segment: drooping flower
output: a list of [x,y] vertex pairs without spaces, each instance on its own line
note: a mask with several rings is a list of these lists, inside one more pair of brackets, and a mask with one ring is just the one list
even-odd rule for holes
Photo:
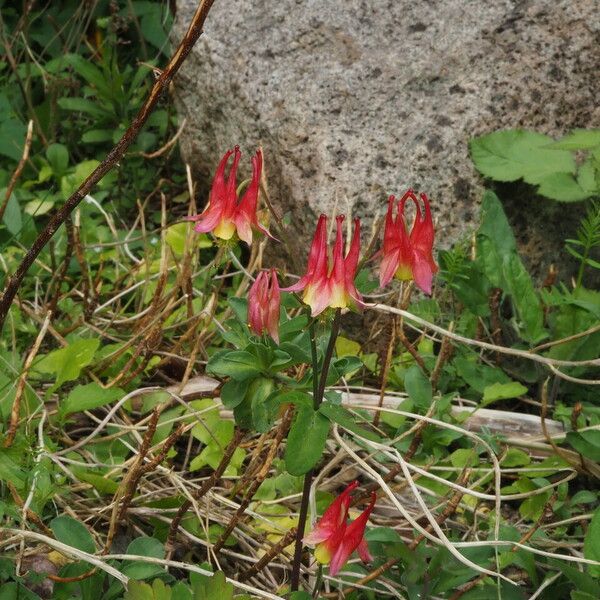
[[259,336],[266,332],[270,335],[275,342],[279,343],[280,290],[275,269],[271,269],[269,273],[265,271],[261,271],[252,285],[248,294],[248,320],[250,329]]
[[[437,272],[438,268],[433,258],[434,230],[430,208],[429,201],[426,195],[421,192],[420,197],[423,204],[423,210],[418,199],[412,190],[408,190],[397,203],[397,213],[394,219],[394,207],[396,200],[394,196],[390,196],[385,224],[381,266],[380,271],[380,286],[385,286],[395,277],[401,280],[409,280],[414,279],[416,285],[426,294],[431,295],[433,275]],[[409,235],[404,215],[406,200],[412,200],[416,206],[415,218]]]
[[[250,245],[253,237],[253,229],[260,231],[269,237],[273,237],[268,230],[259,223],[257,217],[257,206],[262,168],[262,154],[259,149],[252,158],[252,178],[241,199],[238,202],[237,187],[237,170],[241,155],[238,145],[232,150],[228,150],[222,158],[216,170],[211,189],[208,207],[200,214],[188,218],[196,223],[194,228],[196,232],[203,233],[212,232],[216,237],[226,240],[230,240],[236,232],[240,239]],[[233,162],[226,178],[225,170],[232,154]]]
[[367,522],[376,500],[376,494],[372,494],[371,501],[365,510],[351,523],[347,524],[348,512],[351,501],[351,493],[359,484],[355,481],[349,485],[330,505],[309,535],[305,536],[304,543],[311,546],[315,546],[315,557],[321,564],[329,564],[330,574],[334,576],[340,571],[355,550],[359,553],[360,558],[365,562],[372,561],[364,535]]
[[329,264],[329,251],[327,241],[327,219],[326,215],[320,215],[309,252],[307,270],[305,274],[296,284],[281,290],[294,292],[303,291],[303,301],[310,306],[312,316],[316,316],[328,307],[335,308],[362,308],[363,304],[361,296],[354,284],[360,249],[360,219],[354,219],[354,231],[348,252],[344,258],[344,243],[342,231],[342,224],[345,218],[343,214],[336,218],[336,238],[334,243],[332,265]]

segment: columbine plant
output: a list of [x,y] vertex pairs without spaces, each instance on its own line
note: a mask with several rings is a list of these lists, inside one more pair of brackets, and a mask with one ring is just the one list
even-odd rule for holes
[[[236,234],[243,241],[250,245],[253,238],[253,229],[257,230],[266,235],[272,237],[269,231],[258,222],[257,213],[257,207],[262,167],[262,154],[259,149],[252,158],[252,178],[241,200],[238,199],[237,184],[237,170],[241,155],[238,145],[232,150],[228,150],[221,160],[214,176],[209,199],[209,205],[203,213],[188,218],[196,223],[194,228],[196,232],[203,233],[212,232],[215,237],[225,240],[229,240]],[[229,159],[233,154],[233,163],[226,178],[225,172]]]
[[[261,271],[250,288],[247,300],[232,298],[230,302],[236,317],[228,322],[224,338],[235,348],[217,351],[208,362],[207,371],[230,378],[222,387],[221,398],[224,405],[233,410],[236,423],[241,428],[264,432],[271,428],[284,406],[294,406],[294,415],[287,438],[285,464],[289,474],[304,477],[291,583],[293,590],[297,589],[303,544],[315,546],[315,558],[322,564],[329,564],[330,574],[336,575],[355,550],[366,563],[371,559],[363,533],[376,500],[373,494],[368,507],[353,521],[347,524],[352,492],[359,484],[352,482],[327,509],[310,534],[304,537],[309,495],[314,470],[323,453],[331,423],[339,423],[368,439],[380,439],[374,432],[354,423],[354,416],[341,406],[339,393],[326,393],[326,386],[335,384],[343,376],[360,368],[362,362],[356,357],[335,358],[334,350],[343,310],[361,311],[365,305],[355,283],[360,255],[361,220],[354,219],[352,236],[346,253],[343,232],[344,215],[336,216],[335,238],[331,248],[328,242],[327,216],[320,215],[309,251],[306,272],[295,284],[281,290],[275,270]],[[426,293],[431,294],[433,274],[438,270],[432,254],[434,231],[428,198],[409,190],[399,201],[390,196],[381,255],[380,282],[383,287],[395,277],[401,280],[414,279],[417,286]],[[262,166],[261,152],[254,155],[252,179],[240,201],[236,196],[236,172],[241,154],[237,147],[224,155],[215,174],[208,208],[194,219],[196,231],[209,232],[222,239],[238,238],[250,244],[253,229],[272,237],[258,222],[256,215]],[[407,200],[415,204],[415,218],[409,234],[404,214]],[[224,171],[232,154],[233,162],[227,178]],[[290,319],[289,308],[300,313]]]

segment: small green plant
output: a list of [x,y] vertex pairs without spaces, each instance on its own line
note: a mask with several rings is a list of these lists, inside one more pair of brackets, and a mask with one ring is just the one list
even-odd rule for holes
[[499,182],[511,182],[521,179],[529,184],[537,186],[536,190],[539,195],[562,202],[575,202],[598,196],[600,192],[600,129],[585,129],[575,130],[557,141],[548,136],[527,130],[516,129],[498,131],[474,138],[470,141],[470,153],[475,166],[484,176]]

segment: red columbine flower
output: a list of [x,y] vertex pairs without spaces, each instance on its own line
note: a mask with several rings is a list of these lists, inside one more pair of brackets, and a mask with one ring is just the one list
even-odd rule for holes
[[276,343],[279,343],[280,289],[275,269],[271,269],[269,273],[265,271],[260,272],[250,289],[248,295],[248,319],[250,329],[259,336],[266,332],[271,336]]
[[316,545],[315,557],[321,564],[330,564],[330,575],[335,576],[345,564],[353,552],[357,550],[364,563],[372,561],[364,535],[367,522],[376,500],[376,494],[372,493],[370,505],[350,524],[346,525],[351,498],[350,494],[359,484],[355,481],[349,485],[333,502],[327,509],[310,534],[306,536],[303,541],[308,545]]
[[[395,220],[393,215],[395,200],[395,196],[390,196],[384,231],[383,256],[380,269],[380,286],[385,286],[394,277],[401,280],[409,280],[413,279],[418,287],[427,294],[431,294],[433,274],[439,269],[434,261],[432,252],[434,237],[434,231],[428,198],[424,193],[420,194],[424,209],[423,213],[421,206],[413,190],[408,190],[398,202],[397,214]],[[407,228],[404,217],[405,204],[408,199],[412,200],[416,207],[415,219],[410,234],[407,233]]]
[[327,237],[327,218],[324,214],[319,219],[309,253],[307,270],[305,275],[294,285],[282,291],[299,291],[304,290],[303,301],[310,306],[312,316],[316,316],[328,307],[337,308],[344,308],[349,306],[360,309],[363,305],[362,298],[354,284],[360,249],[360,219],[354,219],[354,230],[349,251],[344,258],[344,246],[342,230],[343,215],[336,217],[336,236],[333,252],[333,263],[330,270]]
[[[238,203],[236,174],[241,155],[238,145],[232,150],[228,150],[219,163],[213,181],[209,199],[209,204],[203,213],[189,218],[189,220],[197,222],[194,228],[196,232],[204,233],[212,231],[216,237],[227,240],[231,239],[236,231],[239,238],[250,245],[252,241],[252,228],[256,229],[270,237],[274,237],[257,220],[257,205],[262,167],[262,154],[259,149],[252,158],[252,178],[242,198]],[[227,178],[225,178],[225,169],[232,154],[235,156]]]

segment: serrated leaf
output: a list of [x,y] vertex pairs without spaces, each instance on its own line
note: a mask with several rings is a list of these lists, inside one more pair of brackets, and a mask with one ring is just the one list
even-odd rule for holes
[[565,202],[574,202],[583,200],[589,197],[590,193],[582,189],[571,173],[561,173],[552,173],[545,177],[539,182],[538,193],[541,195],[554,200]]
[[600,146],[600,129],[576,129],[559,140],[551,144],[549,147],[555,149],[559,149],[572,151],[579,150],[586,150]]

